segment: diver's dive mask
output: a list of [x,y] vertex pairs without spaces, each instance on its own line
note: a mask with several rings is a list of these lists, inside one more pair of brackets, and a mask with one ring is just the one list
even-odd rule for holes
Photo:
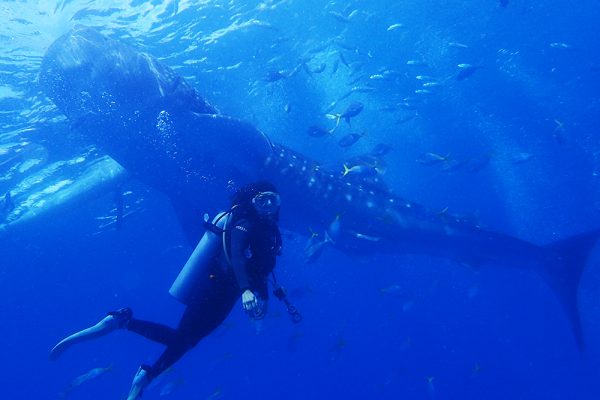
[[281,199],[278,193],[270,191],[257,193],[252,200],[252,203],[255,208],[260,214],[267,215],[275,214],[278,210],[281,203]]

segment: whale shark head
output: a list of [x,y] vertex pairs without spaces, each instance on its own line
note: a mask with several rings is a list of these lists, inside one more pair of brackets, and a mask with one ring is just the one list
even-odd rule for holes
[[182,78],[171,69],[147,54],[136,51],[124,43],[109,38],[92,28],[79,25],[52,43],[42,62],[40,73],[40,83],[43,89],[63,113],[74,123],[90,114],[106,117],[121,116],[128,111],[134,114],[128,117],[135,118],[135,112],[142,108],[161,108],[168,104],[172,109],[183,109],[199,113],[216,114],[216,109],[210,105]]
[[77,26],[56,41],[48,50],[42,62],[39,81],[45,92],[70,121],[73,128],[91,140],[140,179],[169,193],[184,191],[213,182],[223,185],[232,180],[244,183],[256,179],[259,168],[271,151],[271,144],[264,134],[252,126],[232,118],[218,115],[217,110],[209,104],[181,77],[150,55],[138,52],[124,43],[108,38],[93,28]]

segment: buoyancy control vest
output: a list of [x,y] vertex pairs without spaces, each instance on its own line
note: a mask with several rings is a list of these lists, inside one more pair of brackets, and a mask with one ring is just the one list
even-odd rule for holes
[[[235,207],[228,211],[219,213],[210,224],[206,213],[204,224],[206,229],[205,233],[170,288],[169,293],[184,304],[189,305],[192,301],[200,284],[206,270],[212,263],[216,262],[220,255],[224,254],[227,264],[231,265],[228,242],[229,238],[228,232],[237,221],[233,221],[233,212]],[[272,231],[266,234],[252,235],[250,242],[250,251],[255,251],[258,257],[253,261],[261,265],[259,273],[265,276],[271,273],[274,289],[273,293],[279,300],[283,302],[294,323],[299,323],[303,319],[295,306],[287,300],[287,295],[284,289],[278,282],[273,271],[275,264],[275,257],[280,254],[282,243],[281,235],[277,226],[266,226]]]

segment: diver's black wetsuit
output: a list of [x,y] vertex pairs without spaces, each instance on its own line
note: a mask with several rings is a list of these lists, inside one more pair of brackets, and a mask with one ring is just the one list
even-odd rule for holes
[[168,347],[151,368],[145,367],[153,378],[158,376],[182,357],[185,353],[216,328],[224,321],[240,297],[242,292],[249,289],[258,297],[264,300],[268,298],[267,280],[268,274],[272,272],[281,247],[281,236],[276,223],[266,220],[251,221],[247,219],[239,219],[227,234],[229,243],[231,266],[223,261],[224,257],[220,257],[204,272],[205,278],[198,287],[196,297],[186,308],[176,329],[160,324],[133,318],[128,322],[127,329]]

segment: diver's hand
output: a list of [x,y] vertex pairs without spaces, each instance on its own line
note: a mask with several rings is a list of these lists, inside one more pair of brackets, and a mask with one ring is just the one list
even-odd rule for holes
[[242,297],[242,301],[243,309],[246,311],[250,311],[254,310],[257,306],[258,304],[257,299],[253,292],[248,289],[243,292]]

